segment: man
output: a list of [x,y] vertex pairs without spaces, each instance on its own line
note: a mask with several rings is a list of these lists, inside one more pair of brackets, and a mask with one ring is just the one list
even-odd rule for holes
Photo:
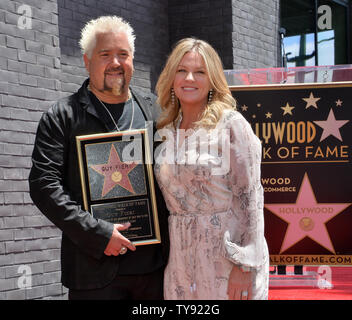
[[163,277],[163,270],[167,259],[168,247],[167,226],[166,221],[167,211],[159,190],[156,184],[156,194],[162,240],[162,244],[155,244],[136,247],[119,232],[127,229],[129,225],[114,224],[95,218],[81,207],[83,202],[76,146],[76,136],[114,131],[144,128],[146,121],[155,121],[158,116],[158,109],[155,105],[155,95],[143,93],[129,87],[133,72],[134,36],[132,27],[119,17],[113,17],[101,17],[88,23],[82,31],[80,43],[85,64],[89,77],[75,94],[60,100],[44,113],[39,124],[32,158],[33,164],[29,177],[30,195],[37,206],[62,232],[61,262],[62,266],[62,284],[69,288],[69,299],[162,299]]

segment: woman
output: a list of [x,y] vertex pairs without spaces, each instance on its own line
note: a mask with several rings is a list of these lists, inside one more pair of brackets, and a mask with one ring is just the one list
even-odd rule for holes
[[158,123],[159,134],[165,138],[155,154],[155,173],[170,212],[169,222],[170,238],[170,255],[164,278],[164,299],[267,299],[269,266],[267,245],[264,236],[263,201],[263,191],[260,180],[261,145],[259,140],[254,134],[248,122],[235,110],[236,103],[230,92],[224,75],[221,61],[215,50],[206,42],[191,38],[187,38],[178,42],[168,59],[156,86],[158,97],[163,113]]

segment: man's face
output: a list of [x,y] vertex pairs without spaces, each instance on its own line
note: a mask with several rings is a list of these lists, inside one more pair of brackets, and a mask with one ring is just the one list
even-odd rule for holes
[[131,50],[125,33],[102,33],[97,35],[96,40],[96,45],[93,51],[90,60],[86,54],[84,58],[85,65],[90,77],[90,86],[93,91],[98,91],[102,94],[110,96],[119,96],[127,94],[129,85],[133,72],[133,59]]

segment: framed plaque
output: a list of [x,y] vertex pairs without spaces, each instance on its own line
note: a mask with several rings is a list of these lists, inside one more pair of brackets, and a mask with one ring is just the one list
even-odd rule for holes
[[147,245],[161,242],[153,175],[151,163],[151,150],[146,128],[137,130],[79,136],[76,138],[84,207],[88,211],[97,219],[102,219],[115,224],[130,222],[130,229],[120,232],[136,245]]

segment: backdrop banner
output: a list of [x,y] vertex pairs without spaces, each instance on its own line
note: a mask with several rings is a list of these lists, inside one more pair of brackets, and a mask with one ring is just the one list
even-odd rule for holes
[[352,168],[351,164],[352,126],[352,82],[288,85],[231,86],[230,88],[237,101],[237,108],[251,124],[254,131],[262,143],[262,183],[264,190],[265,235],[268,243],[271,265],[352,265]]

